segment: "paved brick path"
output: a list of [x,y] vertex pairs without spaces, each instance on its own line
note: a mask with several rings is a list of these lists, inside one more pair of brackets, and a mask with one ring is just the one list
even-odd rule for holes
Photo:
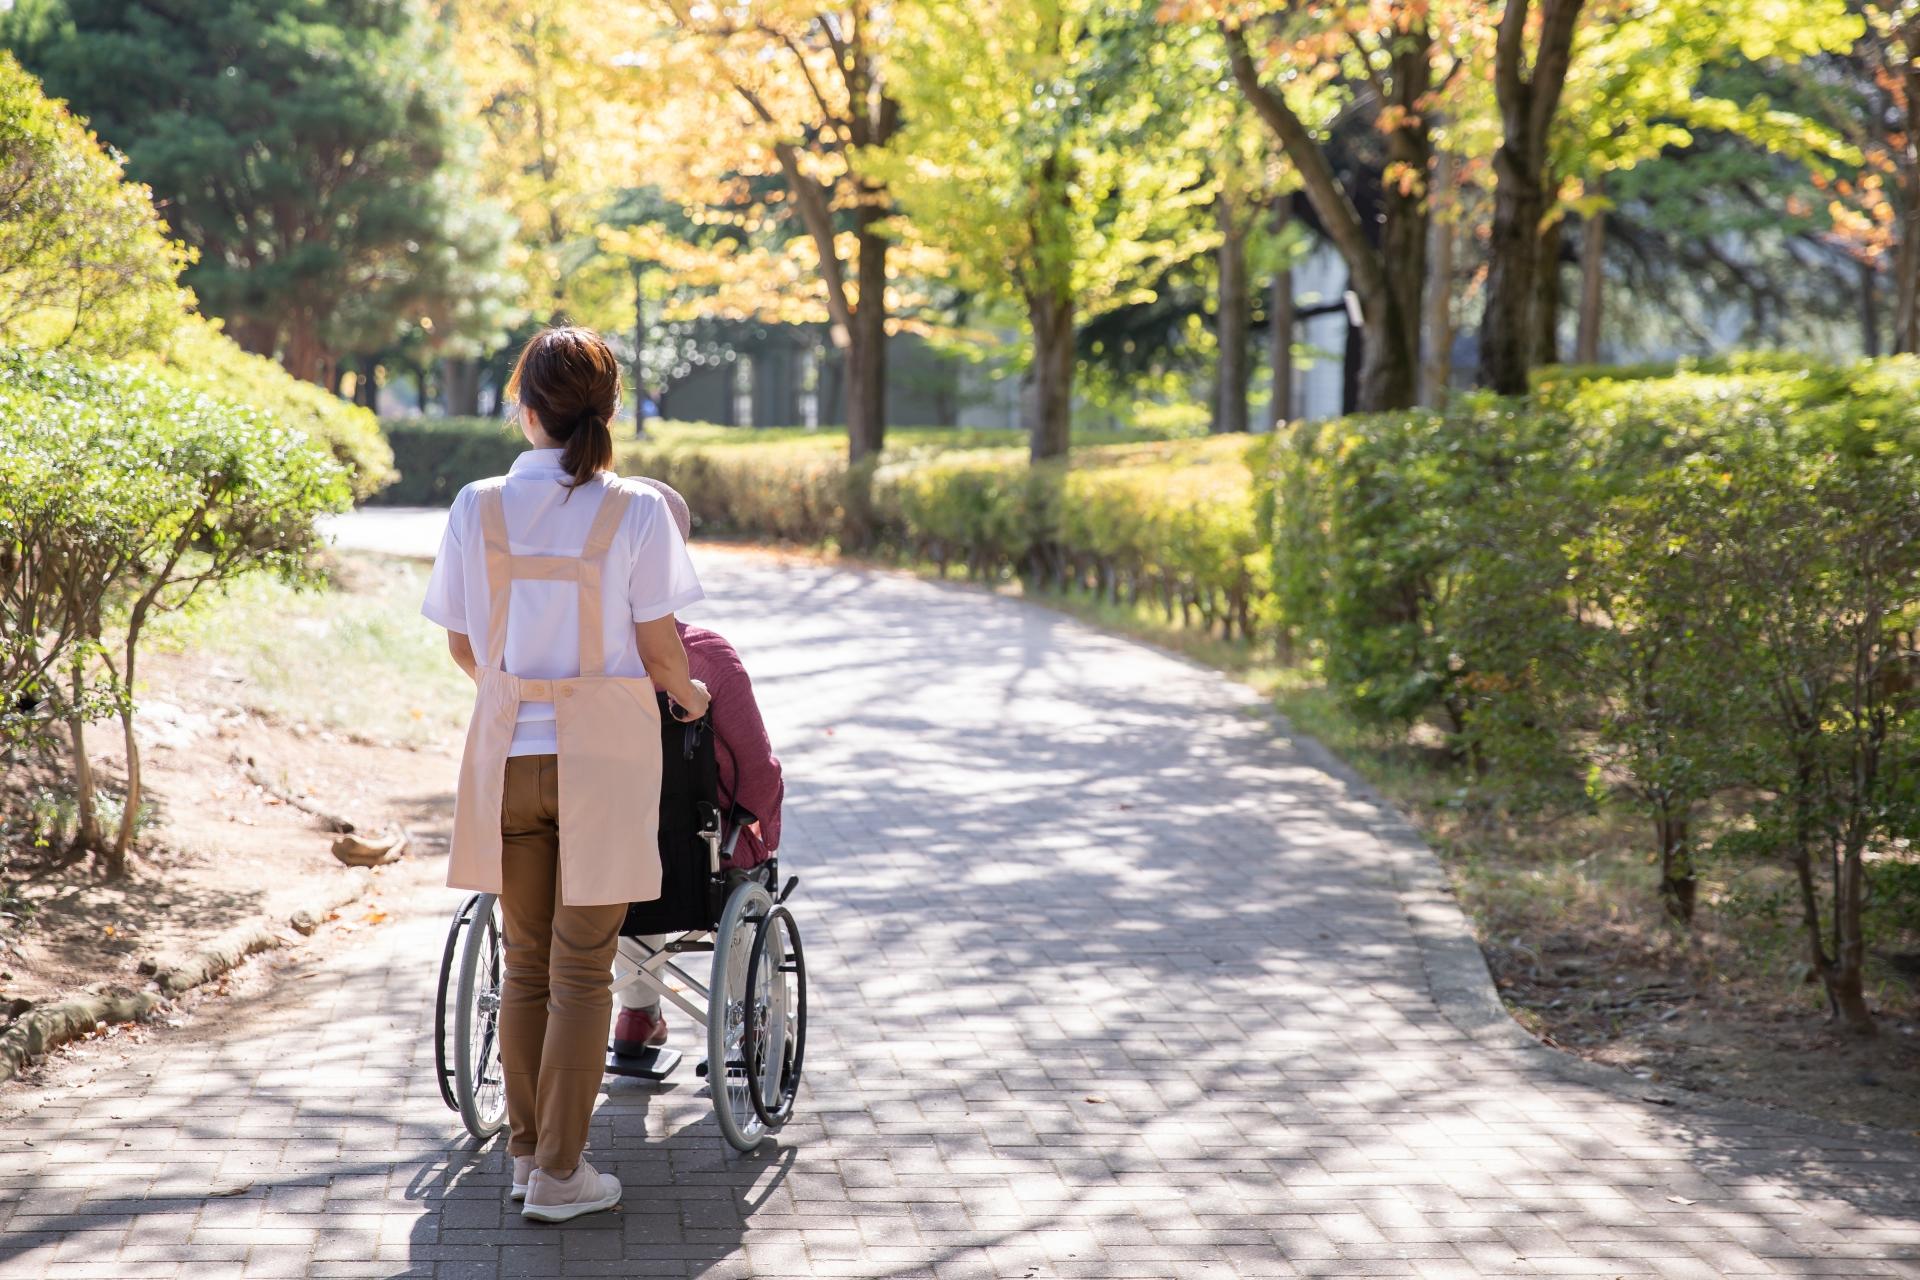
[[617,1085],[597,1114],[592,1145],[631,1189],[622,1212],[558,1228],[524,1224],[506,1202],[500,1148],[473,1151],[430,1080],[430,982],[451,894],[425,891],[401,922],[210,1031],[165,1034],[123,1069],[46,1102],[0,1132],[0,1276],[854,1276],[1023,1277],[1920,1276],[1920,1160],[1914,1144],[1655,1103],[1565,1076],[1536,1054],[1469,1038],[1437,1007],[1429,984],[1462,989],[1456,917],[1440,902],[1418,908],[1423,946],[1397,891],[1431,873],[1378,837],[1369,805],[1245,710],[1245,695],[1212,674],[1033,609],[896,578],[709,556],[705,618],[733,635],[752,665],[791,775],[787,844],[814,977],[808,1093],[777,1151],[752,1159],[725,1156],[695,1080],[660,1092]]

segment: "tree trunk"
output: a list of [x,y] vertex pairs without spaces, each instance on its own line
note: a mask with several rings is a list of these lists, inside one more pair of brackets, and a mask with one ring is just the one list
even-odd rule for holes
[[289,316],[283,345],[280,354],[282,366],[295,377],[324,387],[330,385],[330,374],[335,365],[335,359],[322,343],[313,318],[304,312],[297,312]]
[[1251,367],[1248,338],[1251,322],[1251,299],[1246,260],[1247,227],[1225,191],[1216,200],[1216,217],[1222,238],[1217,261],[1219,276],[1216,309],[1216,332],[1219,349],[1216,372],[1216,393],[1211,430],[1216,433],[1246,433],[1249,429],[1248,391]]
[[[1529,361],[1530,369],[1560,363],[1559,326],[1563,300],[1561,254],[1564,237],[1564,218],[1556,218],[1541,234],[1535,281],[1535,298],[1532,323],[1533,343]],[[1549,194],[1548,205],[1557,200],[1557,195]]]
[[[1451,222],[1429,210],[1428,278],[1425,296],[1426,318],[1424,337],[1425,360],[1422,373],[1421,404],[1433,408],[1443,407],[1451,377],[1451,359],[1454,333],[1452,321],[1452,291],[1454,264],[1454,228]],[[1452,192],[1455,167],[1452,153],[1441,151],[1435,157],[1433,187],[1436,194]]]
[[[1269,311],[1272,399],[1269,411],[1269,427],[1276,430],[1290,419],[1293,411],[1294,385],[1293,343],[1297,321],[1292,269],[1284,265],[1276,273],[1272,281]],[[1285,229],[1291,217],[1290,199],[1283,197],[1274,208],[1274,229],[1276,236]]]
[[1920,351],[1920,190],[1910,189],[1920,183],[1918,179],[1896,182],[1896,198],[1901,206],[1899,234],[1894,254],[1895,298],[1894,332],[1891,350],[1895,354],[1906,354]]
[[1362,327],[1348,323],[1344,330],[1342,365],[1342,414],[1361,412],[1365,406],[1363,397],[1362,376],[1370,344]]
[[265,320],[243,316],[226,317],[224,331],[244,351],[270,359],[274,358],[278,339],[277,327]]
[[[1378,244],[1339,179],[1323,147],[1282,96],[1261,83],[1243,32],[1229,21],[1221,26],[1236,83],[1284,148],[1327,235],[1347,265],[1362,312],[1362,365],[1353,379],[1355,407],[1367,411],[1407,408],[1416,403],[1419,380],[1420,299],[1424,285],[1426,224],[1425,193],[1388,184],[1383,196]],[[1422,106],[1432,80],[1432,40],[1425,28],[1412,28],[1394,43],[1392,56],[1393,106],[1401,110],[1400,123],[1386,134],[1389,162],[1425,180],[1430,162],[1430,137]]]
[[1863,261],[1859,263],[1860,285],[1860,316],[1862,333],[1863,353],[1867,358],[1877,358],[1881,353],[1877,289],[1877,266],[1869,261]]
[[884,447],[887,378],[886,287],[887,238],[874,229],[884,211],[864,205],[856,212],[858,300],[853,312],[848,357],[847,417],[849,434],[849,460],[856,463]]
[[354,402],[362,407],[377,412],[379,386],[378,377],[378,366],[368,361],[357,377],[354,394]]
[[1692,860],[1688,814],[1663,807],[1656,817],[1656,834],[1661,868],[1660,897],[1667,915],[1679,923],[1690,925],[1694,916],[1697,894],[1697,883]]
[[1606,213],[1604,209],[1595,209],[1584,219],[1580,253],[1582,282],[1576,341],[1575,362],[1582,365],[1598,364],[1603,309],[1604,263],[1606,236]]
[[1862,851],[1859,840],[1850,838],[1835,867],[1834,905],[1835,963],[1828,983],[1832,1000],[1846,1029],[1855,1035],[1870,1036],[1878,1032],[1865,998],[1863,980],[1865,942],[1862,918],[1866,887]]
[[413,371],[416,393],[416,400],[420,413],[425,414],[429,403],[428,373],[427,366],[423,363],[415,366]]
[[1524,177],[1509,178],[1497,160],[1495,169],[1501,173],[1495,194],[1479,358],[1479,381],[1499,394],[1516,395],[1527,391],[1529,366],[1534,347],[1533,327],[1540,238],[1537,230],[1544,202],[1536,180],[1530,184]]
[[1071,407],[1075,361],[1073,299],[1055,294],[1030,295],[1028,305],[1034,343],[1028,422],[1031,461],[1065,457],[1070,447]]
[[[70,734],[73,766],[76,819],[75,833],[70,849],[75,853],[96,851],[103,845],[96,802],[97,790],[86,742],[84,716],[76,710],[66,716]],[[85,686],[85,659],[76,655],[72,663],[71,690],[74,707],[78,707],[84,698]]]
[[1479,366],[1480,383],[1503,395],[1526,393],[1531,362],[1552,334],[1545,334],[1546,318],[1538,315],[1542,258],[1543,242],[1541,227],[1551,194],[1547,176],[1547,139],[1565,83],[1575,29],[1584,0],[1542,0],[1536,51],[1530,60],[1526,50],[1531,0],[1508,0],[1503,10],[1496,41],[1494,84],[1503,136],[1494,156],[1495,189]]
[[480,411],[480,362],[473,358],[449,358],[443,362],[442,385],[446,412],[452,416],[478,417]]

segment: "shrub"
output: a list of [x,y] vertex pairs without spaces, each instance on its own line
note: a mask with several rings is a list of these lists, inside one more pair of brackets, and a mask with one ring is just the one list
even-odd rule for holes
[[383,505],[448,506],[461,488],[475,480],[504,473],[527,444],[515,426],[503,419],[462,417],[423,417],[383,420],[378,424],[391,460],[392,479],[369,499]]
[[[1631,803],[1650,822],[1663,902],[1678,921],[1693,917],[1696,851],[1708,845],[1785,862],[1797,887],[1811,966],[1849,1027],[1871,1028],[1861,977],[1869,925],[1906,916],[1886,900],[1865,913],[1870,885],[1885,896],[1913,879],[1897,872],[1920,829],[1920,703],[1913,637],[1920,617],[1920,364],[1904,358],[1845,368],[1764,358],[1720,361],[1721,372],[1562,380],[1516,402],[1464,397],[1442,414],[1406,412],[1295,428],[1254,453],[1259,523],[1270,537],[1277,612],[1314,647],[1332,687],[1359,713],[1389,725],[1436,717],[1480,775],[1497,777],[1508,796],[1567,790],[1584,778],[1593,799]],[[1736,816],[1703,831],[1711,797],[1737,795]]]
[[185,319],[170,336],[157,360],[164,376],[184,388],[247,405],[322,445],[349,471],[355,497],[364,500],[394,480],[394,459],[378,421],[370,411],[340,398],[324,388],[291,376],[275,361],[246,352],[219,330],[217,323],[193,315]]
[[145,187],[125,180],[118,160],[59,102],[49,99],[10,53],[0,52],[0,243],[0,340],[112,355],[150,348],[163,339],[183,313],[189,296],[175,284],[190,255],[169,239]]
[[[79,841],[103,849],[111,873],[122,871],[140,801],[139,753],[132,732],[132,702],[143,629],[153,615],[184,605],[200,590],[259,567],[297,578],[316,544],[315,517],[347,507],[351,497],[345,469],[303,435],[248,407],[196,392],[153,370],[16,354],[0,359],[0,637],[0,690],[11,739],[38,736],[54,718],[68,723],[81,797]],[[83,728],[105,704],[119,712],[129,767],[125,818],[109,844],[95,826]]]

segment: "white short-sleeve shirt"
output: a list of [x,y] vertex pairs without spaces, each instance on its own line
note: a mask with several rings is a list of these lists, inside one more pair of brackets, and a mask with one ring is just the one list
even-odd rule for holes
[[[661,494],[651,486],[605,474],[570,491],[558,448],[524,451],[509,468],[501,497],[511,552],[529,555],[579,555],[598,507],[612,485],[633,495],[603,565],[603,633],[606,674],[644,678],[647,674],[637,648],[633,624],[666,617],[704,596],[684,543]],[[578,586],[571,581],[515,580],[511,587],[505,655],[485,653],[489,628],[489,594],[480,508],[469,485],[457,494],[427,588],[422,614],[442,627],[468,636],[480,662],[531,680],[579,676]],[[522,703],[509,755],[556,753],[557,740],[552,703]]]

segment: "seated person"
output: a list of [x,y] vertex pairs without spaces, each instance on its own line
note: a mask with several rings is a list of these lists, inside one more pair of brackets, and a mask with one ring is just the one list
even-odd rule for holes
[[[677,623],[692,678],[703,683],[708,691],[716,751],[720,804],[723,815],[740,805],[758,819],[741,833],[728,866],[746,870],[766,862],[779,846],[784,788],[780,762],[774,754],[744,666],[730,642],[710,630]],[[613,1036],[613,1051],[627,1057],[665,1042],[667,1029],[657,993],[641,983],[632,983],[618,994],[619,1010]],[[663,482],[649,479],[642,481],[661,492],[684,540],[690,536],[690,511],[683,497]],[[634,939],[620,938],[619,957],[628,966],[636,966],[643,956]],[[651,935],[642,940],[653,949],[665,944],[665,935]]]

